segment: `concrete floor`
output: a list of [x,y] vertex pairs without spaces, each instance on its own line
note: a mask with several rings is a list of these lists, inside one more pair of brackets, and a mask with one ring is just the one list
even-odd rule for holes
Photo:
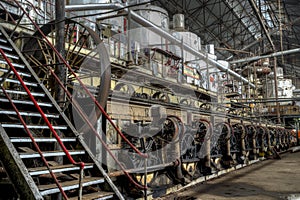
[[267,160],[259,162],[247,167],[229,173],[218,178],[194,185],[184,190],[156,199],[163,200],[227,200],[231,199],[238,200],[290,200],[300,200],[300,152],[288,153],[282,154],[280,160]]

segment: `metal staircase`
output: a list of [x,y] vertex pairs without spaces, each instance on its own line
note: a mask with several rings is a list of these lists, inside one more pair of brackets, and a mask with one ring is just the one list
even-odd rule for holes
[[124,199],[105,171],[100,164],[95,158],[83,139],[70,122],[39,78],[28,64],[20,51],[10,39],[3,27],[0,27],[0,81],[1,85],[0,96],[0,146],[1,144],[0,157],[2,162],[21,199],[59,199],[60,195],[65,199]]

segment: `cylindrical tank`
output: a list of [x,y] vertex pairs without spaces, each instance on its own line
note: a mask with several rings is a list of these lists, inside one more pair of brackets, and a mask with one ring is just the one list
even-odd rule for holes
[[[182,40],[184,44],[188,45],[189,46],[198,51],[201,50],[201,44],[198,43],[201,41],[197,35],[191,32],[185,31],[173,31],[172,34],[175,37],[179,40]],[[169,50],[175,54],[180,57],[183,57],[184,62],[192,61],[197,59],[197,57],[189,52],[185,51],[182,52],[182,48],[180,46],[176,45],[169,45]]]
[[139,14],[156,25],[156,26],[160,27],[165,30],[168,30],[169,28],[169,21],[168,12],[164,9],[160,7],[148,4],[147,5],[143,5],[135,7],[132,9],[138,14]]
[[[143,47],[151,47],[151,48],[155,47],[166,50],[166,43],[165,39],[160,36],[152,31],[150,27],[141,27],[139,24],[132,22],[130,27],[131,31],[132,38],[133,38],[142,45],[140,46]],[[142,16],[157,26],[167,31],[169,30],[169,19],[168,14],[166,10],[160,7],[148,4],[147,5],[143,5],[131,8],[136,12],[136,13]]]
[[173,29],[177,31],[184,31],[185,29],[185,21],[184,14],[175,14],[173,17]]

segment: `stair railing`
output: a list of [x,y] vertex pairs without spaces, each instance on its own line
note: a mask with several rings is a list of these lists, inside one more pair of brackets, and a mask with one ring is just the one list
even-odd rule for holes
[[[92,100],[101,112],[104,117],[105,117],[120,136],[137,154],[143,158],[147,158],[148,156],[147,154],[142,152],[129,141],[127,137],[123,134],[117,126],[105,111],[104,109],[99,103],[94,96],[84,84],[80,78],[78,76],[73,70],[72,68],[52,44],[47,37],[40,28],[35,22],[29,15],[24,8],[20,5],[18,1],[14,0],[14,1],[25,14],[46,42],[58,57],[62,63],[66,66],[68,70],[74,77]],[[103,145],[112,158],[113,158],[122,170],[123,172],[129,179],[133,184],[139,188],[144,189],[148,187],[139,184],[135,181],[133,179],[123,166],[113,154],[105,142],[99,135],[93,126],[90,122],[87,116],[83,113],[86,117],[83,117],[93,132]],[[64,89],[66,93],[67,89],[61,81],[52,70],[50,70],[52,74],[58,82],[60,86]],[[73,102],[75,102],[74,99]]]
[[82,81],[74,71],[72,68],[52,44],[40,28],[29,15],[30,14],[26,13],[25,9],[21,7],[21,5],[15,0],[14,0],[16,3],[23,11],[31,21],[32,23],[35,27],[40,33],[43,38],[49,46],[55,53],[61,61],[67,67],[69,71],[75,78],[79,83],[84,90],[89,96],[101,112],[104,116],[110,123],[120,136],[124,139],[126,143],[128,143],[132,149],[142,157],[147,157],[147,154],[142,153],[142,152],[135,147],[126,137],[114,123],[107,113],[106,113],[104,109],[98,102],[94,96],[84,84]]
[[[111,151],[108,146],[105,142],[100,136],[97,131],[92,124],[89,119],[85,112],[84,112],[79,104],[76,100],[77,99],[72,98],[72,95],[64,85],[63,83],[58,77],[55,73],[53,69],[49,68],[49,70],[51,74],[55,79],[59,85],[64,91],[71,102],[72,106],[75,108],[84,120],[92,131],[102,144],[103,146],[107,151],[113,159],[119,166],[123,172],[135,186],[142,189],[146,189],[147,187],[137,183],[130,175],[126,170],[124,167],[116,157]],[[147,157],[144,158],[147,159]]]
[[[83,176],[83,171],[85,166],[85,162],[76,162],[70,154],[69,152],[63,143],[61,139],[55,130],[45,114],[32,94],[11,62],[7,57],[4,51],[0,48],[0,52],[12,71],[13,71],[18,80],[19,81],[33,103],[36,108],[51,131],[68,159],[72,164],[80,167],[80,176]],[[15,105],[3,86],[1,86],[1,88],[8,99],[24,127],[25,130],[29,136],[36,149],[40,155],[44,163],[49,171],[55,182],[60,191],[65,199],[69,199],[68,198],[62,187],[50,167],[41,150],[36,142],[27,125],[16,106]],[[83,196],[82,195],[82,188],[79,188],[79,197]],[[83,177],[79,177],[79,186],[82,186],[81,182]]]

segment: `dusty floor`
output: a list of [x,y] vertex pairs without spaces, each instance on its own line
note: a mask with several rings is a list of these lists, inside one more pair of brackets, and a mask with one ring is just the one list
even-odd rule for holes
[[238,200],[273,200],[277,199],[296,200],[300,200],[300,152],[283,154],[281,160],[266,160],[227,174],[219,178],[195,185],[183,191],[181,191],[175,194],[171,194],[157,199],[162,200],[227,200],[231,199]]

